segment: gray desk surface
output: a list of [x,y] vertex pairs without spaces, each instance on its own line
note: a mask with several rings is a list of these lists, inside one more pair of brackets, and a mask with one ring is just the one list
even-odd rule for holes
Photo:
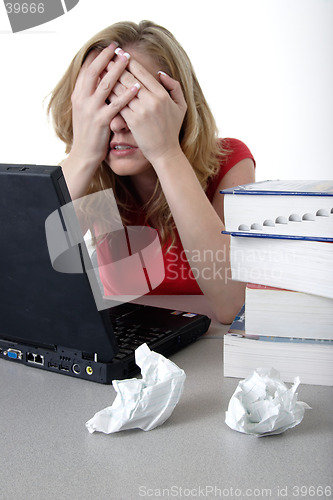
[[[333,466],[333,388],[301,385],[298,391],[300,400],[307,402],[313,409],[306,412],[303,423],[279,436],[257,438],[241,434],[229,429],[224,422],[224,412],[238,383],[238,379],[224,379],[222,364],[222,336],[227,328],[213,322],[209,335],[170,358],[186,371],[187,377],[183,395],[173,414],[164,425],[149,432],[134,430],[108,435],[97,433],[89,434],[84,423],[101,409],[112,404],[115,394],[113,386],[105,386],[39,370],[0,360],[1,401],[0,418],[0,498],[5,500],[18,499],[93,499],[192,498],[331,498],[333,490],[332,478]],[[155,297],[152,303],[210,313],[202,297]]]

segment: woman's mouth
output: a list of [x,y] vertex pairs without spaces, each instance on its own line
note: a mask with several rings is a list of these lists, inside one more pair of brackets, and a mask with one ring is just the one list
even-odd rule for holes
[[110,146],[110,150],[113,155],[124,157],[123,156],[131,155],[138,151],[139,148],[130,144],[122,143],[113,143],[111,142]]

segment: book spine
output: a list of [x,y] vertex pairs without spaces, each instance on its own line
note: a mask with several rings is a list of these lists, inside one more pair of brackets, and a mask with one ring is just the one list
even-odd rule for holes
[[295,291],[255,284],[250,283],[246,287],[245,302],[246,312],[246,332],[250,335],[268,336],[306,338],[313,338],[321,340],[333,340],[333,300],[315,295]]
[[333,259],[331,242],[314,242],[306,240],[275,238],[260,239],[249,237],[235,237],[232,234],[230,246],[230,259],[232,279],[237,281],[257,283],[263,285],[316,295],[333,299]]

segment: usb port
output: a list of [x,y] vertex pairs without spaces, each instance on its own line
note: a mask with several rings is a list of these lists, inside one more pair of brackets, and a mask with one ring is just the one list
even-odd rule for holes
[[69,366],[65,365],[60,365],[59,368],[60,370],[65,372],[69,372],[70,370]]

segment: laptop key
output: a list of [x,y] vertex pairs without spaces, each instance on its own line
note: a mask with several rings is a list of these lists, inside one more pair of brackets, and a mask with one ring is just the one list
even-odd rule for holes
[[127,355],[132,354],[134,351],[135,350],[129,347],[124,348],[121,346],[119,350],[119,354],[120,353]]
[[113,359],[120,360],[124,359],[127,355],[128,357],[128,354],[120,352],[115,356],[116,357]]

